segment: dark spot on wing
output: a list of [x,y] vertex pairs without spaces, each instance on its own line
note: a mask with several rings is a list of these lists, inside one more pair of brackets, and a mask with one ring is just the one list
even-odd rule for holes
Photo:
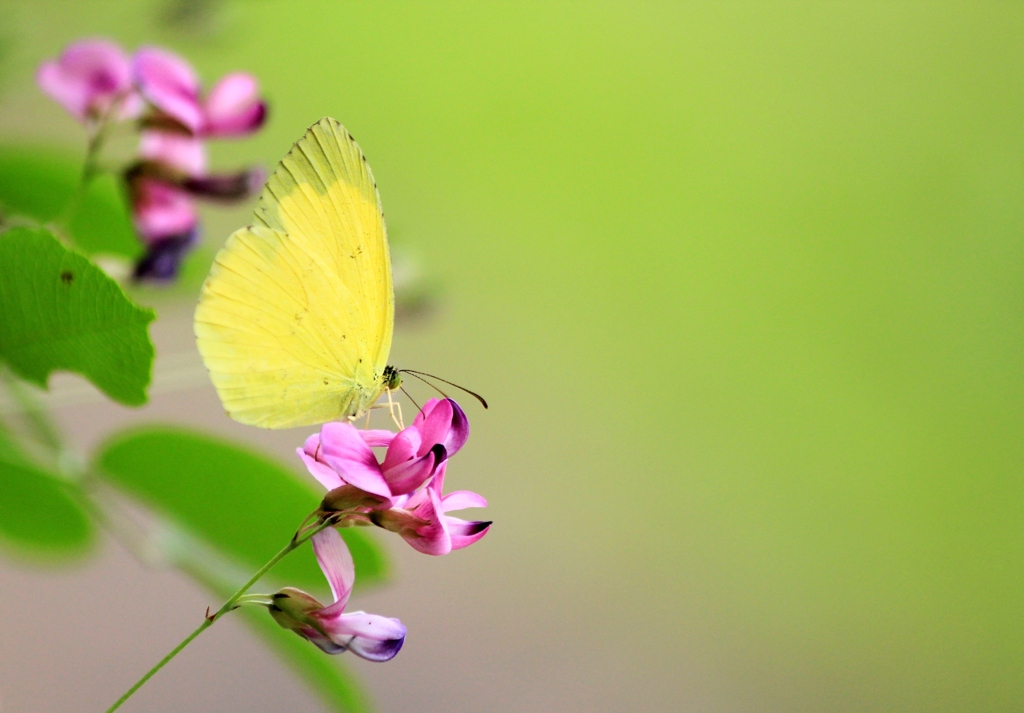
[[66,285],[71,285],[74,280],[74,274],[70,271],[66,270],[61,272],[60,277],[61,281]]

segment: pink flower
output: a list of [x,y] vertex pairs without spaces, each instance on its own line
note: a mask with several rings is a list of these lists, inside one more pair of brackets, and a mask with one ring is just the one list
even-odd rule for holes
[[253,168],[233,174],[206,175],[206,150],[201,139],[182,133],[149,129],[142,132],[140,137],[139,160],[126,171],[125,176],[131,199],[133,222],[137,233],[147,247],[147,252],[136,264],[134,274],[135,279],[169,279],[175,277],[184,256],[198,241],[199,218],[194,199],[199,198],[228,202],[244,199],[259,190],[265,178],[264,170]]
[[[448,459],[464,445],[469,435],[468,419],[455,401],[446,398],[428,400],[410,427],[396,434],[385,430],[358,430],[349,422],[324,424],[320,433],[309,437],[298,453],[312,475],[329,491],[322,506],[326,512],[351,511],[355,514],[342,521],[365,520],[398,534],[417,550],[432,555],[443,555],[474,543],[486,534],[492,522],[463,520],[446,515],[451,511],[488,505],[483,497],[468,491],[458,491],[445,495],[442,490]],[[379,463],[372,450],[374,446],[388,448],[383,462]]]
[[[311,474],[330,491],[347,484],[384,499],[411,493],[424,484],[434,473],[437,467],[458,451],[469,437],[468,419],[455,401],[446,398],[429,400],[411,425],[397,434],[384,430],[360,430],[348,422],[332,422],[323,425],[319,434],[312,435],[297,452]],[[372,450],[372,446],[387,447],[386,458],[379,464]]]
[[349,550],[336,530],[327,529],[312,537],[314,552],[334,594],[334,603],[325,607],[309,594],[295,588],[286,588],[271,596],[270,613],[279,624],[313,643],[326,653],[337,654],[348,650],[365,659],[377,662],[387,661],[394,657],[402,647],[406,634],[406,627],[397,619],[359,612],[344,613],[355,577],[354,565]]
[[166,130],[143,130],[140,135],[138,155],[141,160],[161,164],[189,176],[204,175],[207,171],[207,156],[204,142],[200,139],[185,133]]
[[143,47],[135,53],[132,66],[135,81],[144,98],[164,115],[172,119],[194,136],[205,137],[234,137],[249,134],[259,129],[266,119],[267,105],[258,95],[258,83],[254,77],[245,73],[226,74],[203,98],[199,80],[191,66],[182,58],[168,51],[153,47]]
[[151,177],[141,176],[131,182],[133,221],[137,232],[146,244],[153,244],[169,237],[190,232],[196,228],[198,221],[198,215],[192,200],[187,192],[173,184]]
[[442,495],[443,482],[447,463],[441,463],[429,484],[412,495],[395,498],[390,509],[369,512],[369,518],[374,524],[398,534],[415,549],[425,554],[439,556],[471,545],[484,536],[492,523],[488,521],[468,521],[448,516],[446,512],[470,508],[483,508],[488,504],[483,496],[469,491],[457,491]]
[[45,62],[39,67],[36,77],[38,86],[80,121],[100,119],[118,103],[114,118],[123,119],[135,117],[141,112],[142,102],[132,85],[131,65],[125,53],[117,45],[104,40],[93,39],[77,42],[67,47],[58,59]]

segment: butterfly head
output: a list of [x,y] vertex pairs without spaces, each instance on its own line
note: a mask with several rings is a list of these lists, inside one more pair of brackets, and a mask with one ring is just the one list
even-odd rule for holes
[[384,389],[390,391],[394,391],[398,389],[402,382],[401,374],[392,366],[386,366],[381,377]]

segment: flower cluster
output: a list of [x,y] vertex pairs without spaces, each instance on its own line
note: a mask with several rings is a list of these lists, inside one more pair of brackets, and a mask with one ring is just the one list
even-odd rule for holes
[[39,87],[100,136],[111,122],[135,121],[140,133],[137,157],[123,172],[131,204],[134,226],[147,251],[135,266],[135,278],[174,278],[183,255],[198,241],[198,218],[194,198],[231,201],[247,197],[260,188],[265,176],[261,169],[250,169],[222,176],[208,173],[205,140],[246,136],[260,129],[267,117],[267,105],[260,97],[256,78],[244,73],[227,74],[205,94],[193,69],[183,58],[160,48],[143,47],[129,58],[119,46],[103,40],[85,40],[69,46],[56,60],[45,62],[36,74]]
[[[484,537],[492,523],[485,521],[468,521],[447,515],[450,511],[487,506],[485,498],[469,491],[442,492],[448,460],[462,448],[469,436],[469,420],[454,399],[428,400],[411,426],[397,433],[385,430],[361,430],[347,422],[327,423],[297,451],[310,473],[328,490],[319,512],[339,527],[372,524],[396,533],[418,551],[439,556],[470,545]],[[329,528],[312,537],[316,555],[334,593],[335,603],[325,607],[308,594],[289,587],[273,595],[270,611],[279,624],[296,632],[330,654],[349,650],[366,659],[377,661],[389,660],[401,649],[406,629],[398,620],[362,613],[343,613],[355,577],[351,557],[338,532]],[[387,448],[382,462],[374,455],[373,447]]]

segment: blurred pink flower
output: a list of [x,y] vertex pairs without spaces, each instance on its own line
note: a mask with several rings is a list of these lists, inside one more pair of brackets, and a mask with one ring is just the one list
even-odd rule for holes
[[131,187],[132,196],[133,220],[137,232],[147,245],[152,244],[168,237],[189,232],[197,228],[198,216],[193,202],[188,192],[171,183],[143,175],[133,181]]
[[80,41],[68,46],[57,60],[46,61],[38,69],[36,79],[38,86],[80,121],[100,119],[109,111],[115,109],[113,118],[126,119],[138,116],[143,106],[141,99],[133,87],[130,61],[121,48],[106,40],[91,39]]
[[267,105],[259,96],[257,79],[246,73],[234,73],[226,75],[203,97],[199,80],[190,64],[180,57],[168,51],[153,47],[145,47],[138,50],[133,58],[132,69],[136,84],[147,101],[164,115],[172,119],[194,136],[206,138],[223,138],[241,136],[257,131],[266,120]]
[[200,139],[185,133],[171,130],[150,130],[140,132],[138,156],[142,160],[161,164],[189,176],[205,175],[207,169],[207,156],[204,142]]
[[134,227],[148,250],[135,266],[135,279],[170,279],[176,276],[183,256],[198,243],[199,218],[194,199],[198,198],[226,202],[243,199],[260,190],[266,174],[261,168],[252,168],[233,174],[208,175],[205,147],[201,139],[179,132],[148,129],[140,133],[139,160],[126,171],[125,179],[129,187]]
[[330,585],[334,598],[334,603],[325,607],[309,594],[295,588],[286,588],[273,595],[270,613],[279,624],[313,643],[326,653],[337,654],[347,650],[367,660],[378,662],[390,660],[401,650],[406,634],[406,627],[397,619],[360,612],[344,613],[355,578],[354,564],[349,551],[339,533],[333,529],[327,529],[312,537],[313,547],[318,561]]
[[36,74],[39,87],[81,120],[99,120],[112,110],[117,120],[140,116],[147,100],[152,107],[143,120],[137,159],[123,171],[130,197],[133,224],[147,251],[135,265],[134,278],[175,278],[182,258],[199,240],[199,218],[193,198],[235,202],[258,192],[266,176],[262,169],[250,169],[231,174],[208,174],[204,139],[242,136],[260,129],[266,118],[267,106],[259,96],[257,80],[247,73],[234,73],[223,77],[204,98],[197,77],[188,62],[169,51],[153,47],[140,48],[131,59],[115,43],[93,39],[71,44],[57,60],[44,62]]

